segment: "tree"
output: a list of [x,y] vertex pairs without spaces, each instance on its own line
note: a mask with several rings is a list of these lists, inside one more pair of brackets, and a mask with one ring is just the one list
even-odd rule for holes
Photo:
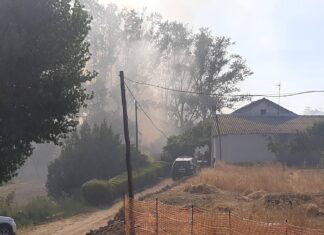
[[300,166],[306,163],[310,165],[318,165],[324,150],[324,123],[317,123],[312,127],[302,132],[299,132],[295,135],[293,137],[287,138],[283,142],[279,137],[275,137],[271,138],[268,147],[271,151],[275,153],[279,162],[289,165],[298,165]]
[[[164,161],[172,163],[176,157],[183,156],[187,155],[193,157],[196,148],[207,145],[210,150],[210,143],[211,127],[210,122],[206,121],[204,122],[202,121],[192,128],[187,130],[181,134],[176,136],[172,136],[168,138],[166,146],[163,147],[163,152],[160,158]],[[210,156],[207,156],[207,161],[210,161]]]
[[[187,26],[181,23],[165,21],[166,22],[160,22],[159,29],[155,35],[155,43],[161,54],[162,60],[161,65],[162,72],[165,76],[164,86],[169,86],[174,89],[183,90],[189,90],[191,86],[190,77],[190,68],[193,59],[191,49],[193,41],[193,36],[191,30],[189,30]],[[185,129],[193,123],[187,123],[186,114],[186,104],[188,100],[188,96],[183,94],[166,92],[164,95],[164,104],[169,121],[173,122],[175,126],[180,127],[180,129]]]
[[122,35],[121,26],[122,20],[116,4],[110,4],[106,6],[103,6],[96,1],[92,0],[82,0],[82,2],[93,18],[91,24],[91,30],[89,33],[88,38],[91,44],[90,49],[92,55],[90,63],[94,70],[98,72],[98,77],[89,84],[88,88],[94,91],[94,95],[87,108],[85,111],[88,115],[87,120],[92,123],[101,122],[108,116],[112,116],[108,111],[109,106],[108,102],[112,103],[111,91],[112,77],[114,74],[113,68],[117,60],[120,49],[120,40]]
[[[63,148],[61,155],[48,167],[48,177],[46,186],[50,195],[55,197],[59,197],[65,194],[71,195],[76,190],[78,190],[82,184],[89,180],[96,179],[109,179],[125,171],[125,162],[124,158],[125,154],[125,147],[121,142],[119,135],[114,133],[111,127],[104,121],[100,126],[95,125],[91,128],[86,122],[82,125],[79,132],[74,132],[72,136],[67,141]],[[146,156],[136,151],[134,147],[131,148],[132,162],[134,169],[147,166],[148,162]]]
[[201,120],[205,120],[211,116],[211,110],[214,105],[219,112],[224,108],[231,108],[235,102],[239,101],[245,98],[233,98],[233,94],[240,91],[237,84],[245,79],[252,74],[245,63],[241,56],[229,53],[229,47],[233,44],[229,38],[212,36],[211,31],[207,28],[200,29],[199,33],[193,34],[184,24],[173,22],[163,22],[156,37],[156,43],[166,61],[167,73],[169,77],[168,86],[175,89],[208,94],[215,94],[214,96],[204,95],[196,95],[173,92],[169,93],[170,97],[169,102],[167,102],[168,116],[181,130],[185,130]]
[[202,28],[199,33],[195,35],[194,50],[194,63],[192,67],[192,77],[193,83],[192,87],[193,91],[209,94],[217,94],[213,96],[200,95],[192,97],[192,101],[188,103],[190,116],[205,120],[211,116],[212,107],[215,106],[218,111],[224,108],[232,108],[233,104],[245,98],[246,97],[239,98],[233,97],[230,95],[240,91],[237,84],[245,79],[253,73],[246,66],[245,62],[240,55],[229,53],[229,47],[234,44],[229,38],[221,37],[213,37],[208,29]]
[[78,125],[78,113],[80,108],[86,106],[86,101],[92,97],[88,94],[82,84],[92,79],[96,75],[84,69],[90,57],[89,46],[85,39],[89,31],[90,17],[77,0],[2,0],[0,4],[0,65],[0,158],[0,183],[10,180],[18,169],[32,153],[32,142],[38,143],[49,142],[60,143],[60,139],[65,137]]

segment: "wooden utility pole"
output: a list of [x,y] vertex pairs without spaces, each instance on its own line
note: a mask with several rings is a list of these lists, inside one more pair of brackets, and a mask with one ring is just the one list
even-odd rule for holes
[[138,117],[137,113],[138,113],[137,101],[135,101],[135,119],[136,125],[135,123],[136,127],[136,137],[135,135],[136,139],[136,148],[137,152],[139,150],[139,146],[138,133]]
[[218,138],[219,152],[220,161],[222,161],[222,143],[220,129],[219,125],[219,121],[216,111],[215,112],[215,117],[217,130],[218,134]]
[[129,131],[128,124],[127,105],[125,91],[124,72],[122,71],[120,71],[120,79],[121,93],[123,112],[124,134],[125,139],[126,151],[126,164],[128,179],[128,194],[130,199],[133,199],[134,197],[133,188],[132,173],[132,169],[130,155],[130,146]]

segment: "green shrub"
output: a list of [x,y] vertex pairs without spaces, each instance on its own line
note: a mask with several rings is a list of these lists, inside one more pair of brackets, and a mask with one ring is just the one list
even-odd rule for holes
[[[115,199],[121,196],[125,192],[127,191],[127,175],[128,174],[124,173],[109,180],[100,180],[96,179],[88,181],[82,185],[82,193],[84,198],[86,202],[92,205],[109,204]],[[140,169],[133,173],[133,181],[134,189],[137,190],[152,184],[156,182],[161,178],[168,176],[169,170],[169,164],[165,162],[155,162],[151,163],[149,167]]]
[[63,197],[56,201],[52,199],[47,197],[41,196],[33,199],[28,203],[26,205],[18,207],[16,206],[11,206],[6,209],[6,211],[0,209],[0,214],[3,215],[13,217],[19,227],[38,224],[50,220],[70,216],[88,211],[92,208],[84,204],[84,202],[76,200],[72,198]]
[[97,205],[102,204],[106,202],[106,201],[110,201],[112,197],[110,187],[111,189],[111,185],[107,182],[109,181],[95,179],[85,183],[82,187],[82,192],[85,199],[91,198],[93,203],[90,204]]
[[[61,152],[60,157],[50,164],[48,168],[48,174],[46,186],[48,190],[49,195],[57,199],[65,195],[74,196],[74,192],[81,188],[84,183],[92,179],[109,179],[125,171],[125,165],[122,157],[125,155],[125,146],[120,139],[119,135],[114,133],[111,126],[109,127],[105,121],[100,125],[95,125],[91,128],[86,122],[81,126],[79,131],[75,132],[71,136],[66,142]],[[134,169],[138,169],[149,165],[148,157],[135,149],[134,146],[131,146],[132,161]]]
[[25,225],[36,224],[46,220],[50,219],[58,212],[57,207],[57,203],[50,199],[46,197],[36,197],[30,202],[24,206],[18,209],[18,208],[14,211],[13,211],[11,216],[15,219],[18,225]]

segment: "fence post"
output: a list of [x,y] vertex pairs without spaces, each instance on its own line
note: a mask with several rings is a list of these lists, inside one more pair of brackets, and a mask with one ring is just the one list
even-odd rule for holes
[[229,220],[229,227],[230,235],[232,235],[232,231],[231,220],[231,211],[228,212]]
[[285,223],[285,235],[288,235],[288,220],[286,220]]
[[191,210],[191,235],[195,234],[194,233],[194,206],[192,203]]
[[[123,193],[123,202],[124,216],[124,227],[126,228],[126,202],[125,199],[126,201],[125,194],[126,193]],[[124,230],[126,231],[126,229]]]
[[158,205],[158,198],[156,198],[156,235],[158,235],[159,231],[159,224],[158,215],[159,217],[158,208],[159,208]]

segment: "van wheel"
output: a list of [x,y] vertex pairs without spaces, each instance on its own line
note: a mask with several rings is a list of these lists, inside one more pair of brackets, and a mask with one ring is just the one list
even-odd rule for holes
[[10,226],[6,224],[1,224],[0,227],[0,235],[13,235],[13,232],[11,226]]

